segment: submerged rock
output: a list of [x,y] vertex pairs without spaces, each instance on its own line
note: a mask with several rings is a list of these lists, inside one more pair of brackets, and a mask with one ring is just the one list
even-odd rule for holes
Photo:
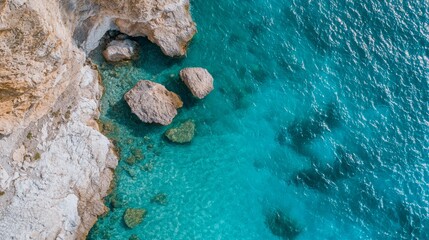
[[183,103],[178,95],[166,89],[163,85],[145,80],[141,80],[131,90],[126,93],[124,97],[134,114],[138,116],[141,121],[148,123],[158,123],[163,125],[167,125],[171,123],[173,119],[177,114],[177,108],[183,107]]
[[206,69],[202,68],[185,68],[180,71],[180,76],[182,80],[190,90],[194,96],[200,99],[204,98],[207,95],[214,89],[213,84],[213,78],[209,72]]
[[140,240],[140,238],[136,235],[134,234],[130,236],[129,239],[130,240]]
[[132,165],[136,163],[137,161],[136,157],[135,156],[131,156],[126,159],[125,160],[127,164]]
[[123,202],[125,201],[119,198],[116,195],[110,199],[110,204],[112,208],[120,208],[124,206],[125,204],[126,206],[126,202]]
[[195,132],[195,123],[191,120],[181,123],[178,127],[170,129],[165,132],[165,136],[171,141],[177,143],[185,143],[189,142],[193,139]]
[[166,205],[168,203],[167,198],[167,194],[163,193],[159,193],[157,194],[151,198],[150,202],[152,203],[156,203],[162,205]]
[[132,165],[140,161],[144,160],[145,156],[142,151],[141,149],[132,149],[131,152],[131,156],[125,159],[126,163],[129,163],[127,164]]
[[154,163],[153,162],[149,162],[145,164],[140,167],[141,170],[143,171],[150,172],[152,171],[154,167]]
[[268,71],[260,64],[256,65],[255,64],[250,66],[250,72],[253,78],[257,81],[261,83],[265,82],[268,79],[269,75]]
[[306,169],[299,172],[291,179],[296,185],[303,184],[313,189],[316,189],[320,191],[325,191],[336,186],[335,182],[352,177],[358,173],[362,170],[363,163],[359,156],[351,152],[347,151],[341,147],[337,147],[335,154],[335,160],[332,164],[328,164],[320,166],[314,166],[310,169]]
[[276,139],[279,144],[283,146],[289,145],[290,143],[290,138],[289,133],[287,128],[283,127],[281,127],[279,131],[277,133]]
[[292,141],[295,146],[299,147],[318,137],[324,133],[324,132],[329,131],[335,127],[339,126],[341,119],[340,113],[338,107],[335,103],[329,103],[325,109],[318,109],[311,115],[310,115],[305,119],[298,121],[296,121],[288,127],[288,131],[290,135]]
[[136,58],[138,53],[137,48],[138,50],[138,44],[135,42],[131,40],[127,39],[123,40],[114,40],[108,43],[107,48],[103,51],[103,55],[106,60],[112,62],[116,62],[134,59]]
[[146,210],[145,209],[133,208],[129,208],[125,211],[124,218],[125,223],[129,228],[133,228],[140,224],[143,220],[146,214]]
[[281,211],[279,210],[275,210],[267,215],[266,218],[266,224],[273,234],[286,240],[293,239],[298,236],[301,231],[301,228],[291,219],[287,216]]

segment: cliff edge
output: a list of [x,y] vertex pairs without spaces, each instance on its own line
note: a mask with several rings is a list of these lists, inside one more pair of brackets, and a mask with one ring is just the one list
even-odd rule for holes
[[99,215],[107,210],[102,200],[107,194],[118,160],[108,139],[98,131],[99,102],[102,92],[98,71],[86,59],[88,53],[95,48],[106,31],[114,29],[132,36],[145,36],[160,47],[165,54],[171,56],[183,56],[186,52],[186,47],[197,30],[190,15],[188,0],[57,0],[0,0],[0,90],[0,231],[3,239],[84,239]]

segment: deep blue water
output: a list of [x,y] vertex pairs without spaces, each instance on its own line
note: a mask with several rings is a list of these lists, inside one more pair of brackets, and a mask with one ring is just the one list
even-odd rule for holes
[[[122,65],[111,65],[103,62],[98,49],[92,56],[99,65],[106,90],[102,100],[102,121],[116,126],[108,136],[116,141],[122,159],[116,171],[116,186],[106,201],[111,211],[99,219],[87,239],[126,239],[134,233],[141,239],[405,239],[429,239],[429,1],[369,0],[356,1],[342,0],[269,0],[217,1],[193,0],[191,10],[199,30],[191,44],[186,59],[165,58],[157,47],[144,39],[137,39],[142,47],[139,61]],[[173,145],[161,136],[168,127],[141,123],[131,112],[122,95],[141,79],[154,80],[181,95],[184,105],[171,126],[193,118],[198,132],[190,145]],[[215,90],[203,100],[194,99],[178,77],[179,69],[191,66],[206,67],[215,78]],[[147,208],[148,213],[142,224],[129,230],[121,219],[127,207]],[[123,160],[140,148],[146,157],[132,166]],[[150,200],[156,193],[166,193],[168,205],[152,204]],[[270,230],[281,220],[270,218],[277,212],[284,220],[278,237]]]

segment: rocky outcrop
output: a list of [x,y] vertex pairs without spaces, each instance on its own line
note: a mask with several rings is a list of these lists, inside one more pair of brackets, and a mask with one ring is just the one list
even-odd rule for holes
[[177,114],[177,108],[182,108],[183,103],[178,95],[167,90],[163,85],[145,80],[141,80],[133,88],[123,96],[134,114],[138,116],[141,121],[148,123],[158,123],[163,125],[167,125],[171,123],[173,119]]
[[101,95],[101,89],[98,82],[98,72],[85,65],[75,78],[76,83],[69,86],[56,102],[49,113],[30,125],[25,129],[19,129],[7,137],[0,139],[0,148],[1,164],[10,173],[4,196],[0,196],[0,231],[3,239],[82,239],[96,221],[98,215],[103,214],[106,210],[102,200],[107,194],[117,161],[116,156],[112,153],[110,141],[97,130],[97,124],[94,120],[98,115],[98,101]]
[[195,123],[191,120],[181,123],[178,127],[172,128],[166,131],[164,135],[172,142],[177,143],[186,143],[191,142],[194,136],[195,132]]
[[[83,239],[100,214],[106,211],[102,198],[107,194],[112,178],[112,169],[117,165],[117,159],[107,138],[100,134],[96,121],[101,93],[98,72],[86,60],[87,53],[99,45],[99,41],[108,29],[121,30],[134,36],[146,36],[161,47],[165,54],[172,56],[184,55],[187,43],[195,32],[195,26],[189,14],[189,0],[135,0],[131,1],[115,0],[70,0],[66,1],[50,0],[0,0],[0,76],[0,233],[2,239]],[[128,23],[128,27],[116,23],[121,21]]]
[[180,71],[180,76],[182,80],[185,84],[190,90],[194,96],[200,99],[204,98],[207,95],[214,89],[213,84],[213,78],[209,72],[206,69],[202,68],[185,68]]
[[[2,58],[0,62],[0,135],[10,135],[16,127],[24,127],[44,116],[52,107],[56,100],[65,90],[70,81],[80,70],[84,61],[84,56],[73,43],[69,29],[56,19],[61,19],[61,15],[58,4],[56,1],[17,1],[10,0],[3,1],[3,5],[0,9],[0,54]],[[53,11],[46,10],[53,9]]]
[[75,0],[76,4],[67,3],[67,8],[81,16],[81,20],[76,28],[75,36],[82,48],[89,52],[97,46],[99,40],[108,29],[115,29],[134,37],[141,36],[146,37],[151,41],[159,46],[164,53],[169,56],[185,56],[187,45],[196,32],[196,26],[191,17],[189,10],[189,0],[135,0],[131,1],[117,0],[93,0],[95,6],[88,9],[88,4],[82,4],[83,0]]
[[132,1],[114,0],[71,0],[67,1],[47,0],[7,0],[0,2],[0,51],[2,58],[0,62],[0,135],[8,135],[17,127],[25,127],[44,116],[51,109],[53,104],[75,77],[83,64],[82,60],[84,56],[79,47],[87,54],[99,45],[99,41],[108,30],[119,30],[131,36],[145,36],[153,42],[159,45],[164,53],[169,56],[182,56],[186,54],[186,47],[197,30],[189,12],[189,0],[136,0]]
[[[115,23],[120,31],[131,36],[147,36],[149,40],[160,46],[161,50],[168,56],[182,56],[186,54],[186,48],[196,31],[196,27],[190,16],[189,9],[189,0],[169,0],[147,1],[135,1],[131,3],[124,1],[116,0],[114,4],[110,4],[104,5],[111,11],[116,12],[118,8],[124,9],[127,14],[118,14]],[[155,11],[158,9],[163,9],[160,11]]]
[[108,43],[108,44],[106,48],[102,53],[104,57],[107,61],[113,62],[117,62],[129,60],[134,59],[136,58],[138,53],[137,51],[138,47],[137,43],[131,40],[127,39],[123,40],[114,40]]

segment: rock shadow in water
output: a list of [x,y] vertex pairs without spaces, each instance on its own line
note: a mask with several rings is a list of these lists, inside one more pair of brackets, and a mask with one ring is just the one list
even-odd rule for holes
[[285,240],[295,239],[301,232],[302,230],[300,226],[292,219],[280,210],[276,209],[277,210],[270,211],[266,216],[265,222],[267,226],[273,234]]
[[151,42],[146,38],[142,37],[130,38],[139,43],[140,49],[139,53],[140,57],[138,61],[134,62],[133,63],[135,67],[143,69],[151,75],[155,75],[160,73],[166,69],[170,68],[177,64],[181,64],[185,58],[175,58],[169,57],[163,54],[160,48],[155,44]]
[[[203,103],[204,102],[200,100],[193,96],[191,92],[180,78],[178,74],[175,74],[171,76],[168,76],[168,78],[165,82],[165,86],[168,90],[173,92],[179,95],[183,103],[183,108],[189,109],[194,107],[199,104]],[[180,111],[180,109],[177,110]]]

